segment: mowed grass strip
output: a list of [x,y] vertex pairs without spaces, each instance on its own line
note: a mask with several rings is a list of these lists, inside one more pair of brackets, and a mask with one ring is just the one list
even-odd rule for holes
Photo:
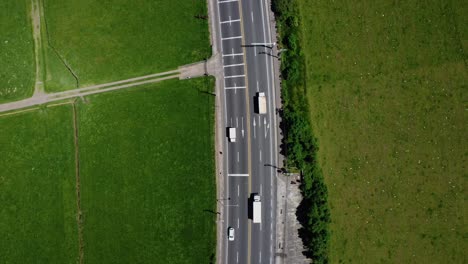
[[337,2],[300,0],[302,16],[303,44],[307,67],[307,85],[312,121],[319,144],[318,159],[328,186],[332,217],[330,255],[332,263],[466,263],[467,234],[465,201],[467,132],[466,122],[467,82],[466,53],[468,40],[467,29],[467,1],[431,1],[423,3],[416,1],[393,2],[385,1]]
[[76,263],[78,257],[74,163],[73,128],[71,119],[72,113],[69,106],[61,106],[15,115],[0,117],[0,262],[5,263]]
[[209,78],[181,81],[173,80],[134,89],[89,97],[88,102],[79,104],[79,124],[81,175],[81,204],[84,214],[85,262],[90,263],[209,263],[214,256],[215,244],[215,184],[214,171],[213,126],[214,96],[204,93],[212,89],[213,83]]
[[30,15],[31,5],[29,0],[2,0],[0,3],[0,92],[0,103],[21,99],[32,95],[34,79],[34,43],[32,37],[32,28]]
[[[179,66],[202,60],[209,57],[211,53],[207,20],[206,0],[145,0],[141,1],[125,0],[109,1],[85,0],[79,1],[47,0],[44,4],[45,15],[50,43],[75,73],[78,77],[80,87],[135,77],[177,68]],[[53,64],[48,68],[46,88],[50,92],[76,88],[73,78],[59,67],[60,62],[53,53],[48,52],[48,62]]]

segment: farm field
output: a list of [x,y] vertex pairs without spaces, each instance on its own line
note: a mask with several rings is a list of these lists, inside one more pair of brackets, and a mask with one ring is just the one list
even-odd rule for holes
[[24,98],[32,95],[34,78],[34,45],[32,37],[32,32],[30,14],[31,5],[30,1],[22,0],[5,0],[0,2],[0,60],[2,64],[0,68],[0,103],[13,100]]
[[210,93],[215,83],[208,77],[181,81],[173,80],[89,97],[76,101],[78,132],[79,176],[79,203],[82,214],[80,224],[82,228],[78,231],[77,212],[73,112],[71,104],[52,107],[42,107],[22,113],[0,115],[0,202],[0,254],[6,262],[75,263],[80,259],[85,263],[207,263],[214,260],[216,236],[214,153],[213,139],[214,127],[214,98]]
[[73,126],[71,121],[72,113],[70,107],[66,106],[46,108],[39,111],[0,117],[0,248],[1,263],[76,263],[78,256],[77,223],[75,218],[76,210],[75,180],[74,167]]
[[318,158],[328,187],[332,221],[331,225],[330,258],[332,263],[466,263],[467,234],[465,202],[466,198],[466,141],[467,63],[468,37],[467,20],[468,4],[462,1],[431,1],[423,4],[418,1],[389,2],[382,1],[340,2],[299,0],[303,34],[302,45],[306,60],[307,75],[306,83],[313,127],[319,145]]
[[[202,60],[209,57],[211,53],[207,20],[206,1],[199,0],[189,1],[182,0],[170,1],[163,0],[151,1],[147,0],[143,1],[120,0],[111,2],[91,0],[77,1],[46,0],[43,6],[47,33],[45,37],[50,45],[46,52],[47,70],[46,91],[51,92],[70,89],[119,80],[177,68],[179,66]],[[73,77],[72,72],[76,75],[78,81]]]
[[207,78],[184,81],[173,80],[140,88],[136,91],[126,91],[88,97],[89,102],[79,104],[80,126],[79,130],[82,192],[82,208],[85,213],[84,238],[86,245],[84,259],[90,263],[209,263],[215,248],[215,214],[207,211],[215,211],[214,147],[213,142],[214,127],[213,123],[214,97],[201,91],[207,91],[215,85]]

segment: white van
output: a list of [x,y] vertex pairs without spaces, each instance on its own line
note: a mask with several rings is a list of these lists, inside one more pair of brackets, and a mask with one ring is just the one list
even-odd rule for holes
[[236,142],[236,128],[234,127],[229,127],[228,132],[229,141],[232,142]]

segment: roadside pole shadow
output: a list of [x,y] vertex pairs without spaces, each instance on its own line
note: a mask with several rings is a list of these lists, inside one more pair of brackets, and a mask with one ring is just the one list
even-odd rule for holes
[[262,51],[257,53],[260,55],[265,55],[273,57],[277,59],[279,59],[279,56],[274,55],[271,53],[269,53]]
[[220,215],[222,213],[214,211],[213,210],[205,209],[202,211],[205,212],[210,213],[215,215],[218,214]]
[[246,48],[251,47],[262,47],[270,49],[273,49],[273,47],[271,46],[259,44],[260,45],[245,44],[247,45],[241,45],[241,47],[248,47]]
[[277,173],[279,173],[283,174],[287,173],[286,169],[285,168],[281,168],[277,166],[270,164],[264,164],[265,167],[271,167],[276,169]]

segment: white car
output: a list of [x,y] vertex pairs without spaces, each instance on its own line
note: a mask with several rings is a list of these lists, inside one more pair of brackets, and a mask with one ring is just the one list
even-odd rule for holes
[[228,237],[229,241],[234,241],[235,237],[235,232],[233,227],[229,227],[228,230]]

